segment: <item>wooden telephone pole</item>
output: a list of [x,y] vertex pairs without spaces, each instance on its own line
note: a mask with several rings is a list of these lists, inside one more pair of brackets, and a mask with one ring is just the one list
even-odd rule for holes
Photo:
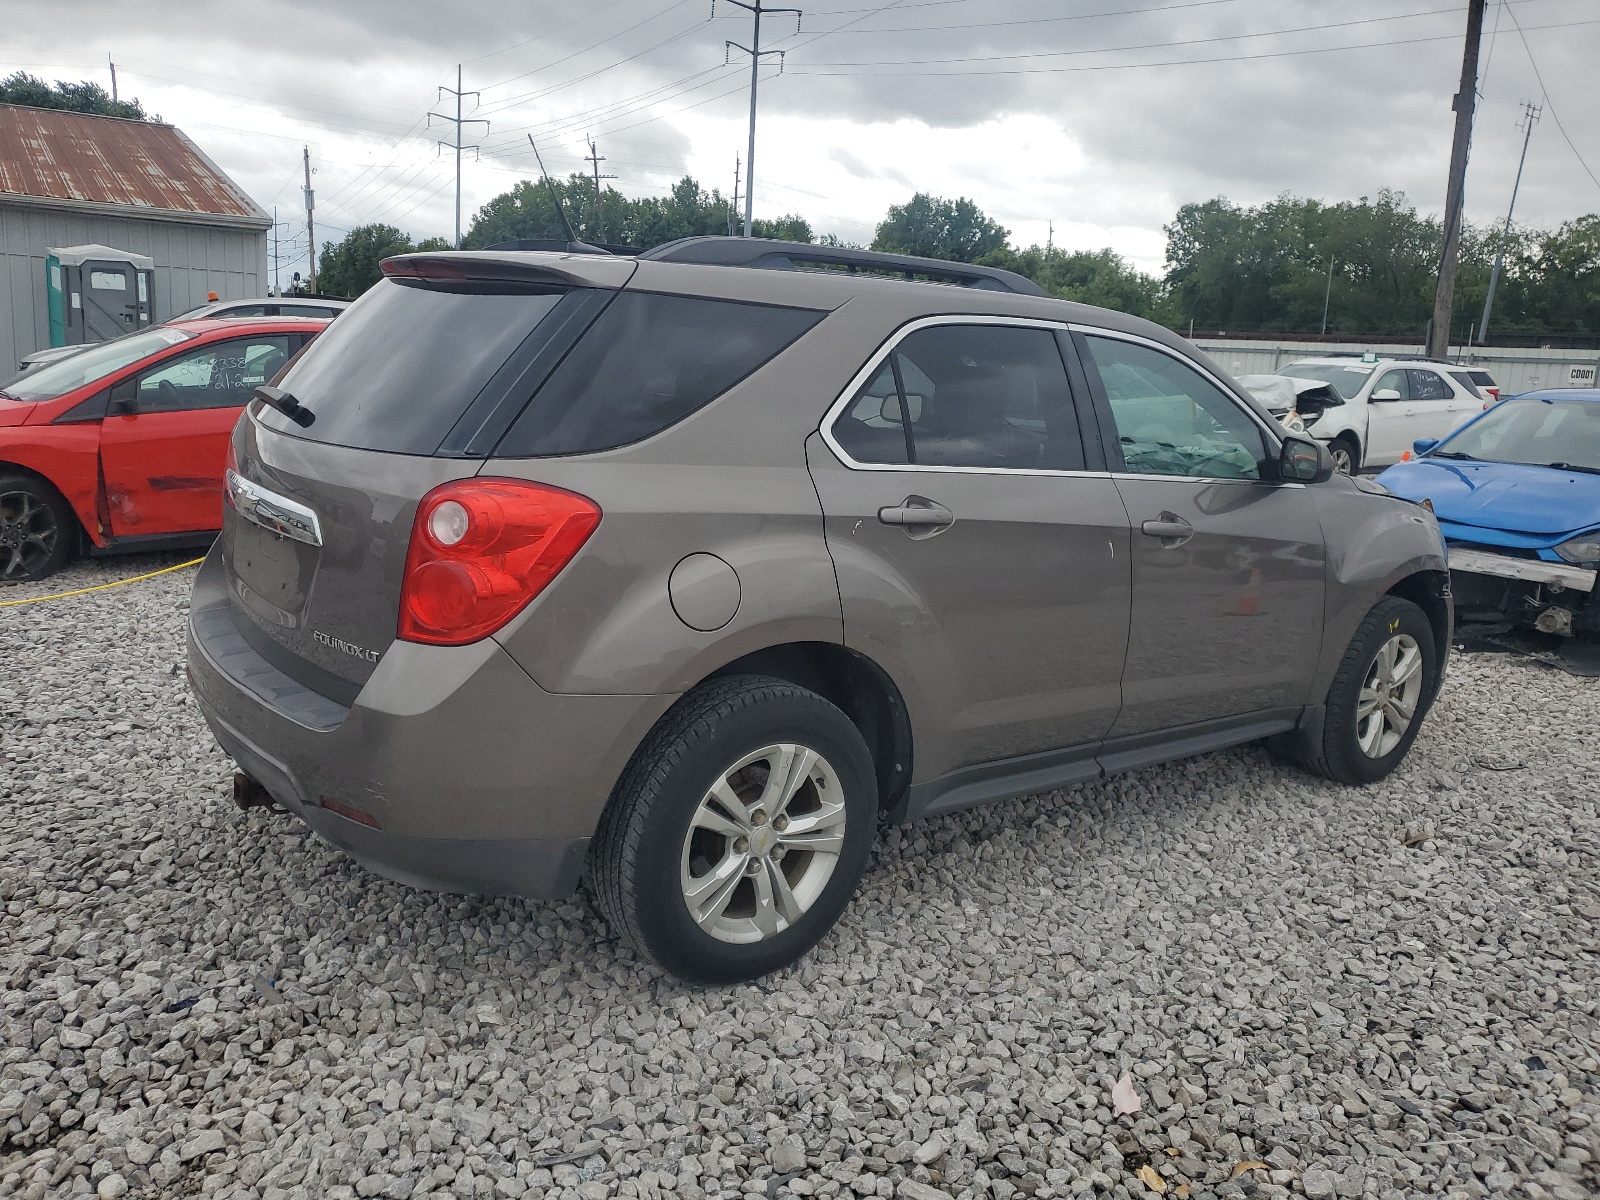
[[1443,359],[1448,351],[1451,315],[1460,244],[1465,176],[1475,108],[1479,53],[1486,0],[1469,0],[1467,28],[1460,85],[1452,105],[1456,114],[1444,219],[1443,240],[1433,316],[1429,326],[1426,352],[1430,358]]

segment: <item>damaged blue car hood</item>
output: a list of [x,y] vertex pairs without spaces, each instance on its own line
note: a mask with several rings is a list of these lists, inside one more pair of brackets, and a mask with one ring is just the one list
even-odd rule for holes
[[1558,538],[1600,525],[1600,474],[1518,464],[1423,458],[1389,467],[1378,480],[1396,494],[1414,501],[1430,500],[1440,524],[1453,524],[1525,535],[1535,539]]

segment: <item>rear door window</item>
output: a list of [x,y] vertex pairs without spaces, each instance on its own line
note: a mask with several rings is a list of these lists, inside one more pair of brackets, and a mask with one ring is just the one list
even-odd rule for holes
[[[587,453],[618,447],[650,437],[691,415],[740,382],[812,328],[826,314],[812,310],[641,292],[623,292],[616,297],[529,402],[495,450],[496,457],[533,457]],[[353,309],[328,328],[335,337],[357,309]]]
[[[834,438],[859,463],[893,463],[1009,470],[1084,470],[1083,443],[1070,387],[1055,335],[1049,329],[984,325],[943,324],[914,331],[904,339],[833,425]],[[893,374],[897,366],[904,389],[904,408],[910,421],[901,422],[901,399]]]
[[371,289],[312,343],[279,383],[315,416],[312,425],[303,428],[276,410],[259,404],[255,416],[264,426],[287,435],[356,448],[430,456],[491,377],[556,308],[566,290],[508,284],[440,283],[386,279]]
[[1418,401],[1449,400],[1454,399],[1454,394],[1449,385],[1436,371],[1422,369],[1408,369],[1407,373],[1411,387],[1411,400]]

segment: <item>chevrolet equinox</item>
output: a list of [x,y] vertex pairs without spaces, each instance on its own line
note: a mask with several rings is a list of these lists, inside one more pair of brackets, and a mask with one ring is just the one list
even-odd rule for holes
[[880,820],[906,822],[1258,739],[1312,771],[1354,786],[1386,777],[1407,753],[1441,685],[1453,619],[1443,541],[1432,514],[1366,480],[1335,475],[1326,448],[1282,430],[1229,376],[1184,340],[1147,320],[1053,298],[1008,272],[873,253],[742,239],[693,238],[629,258],[571,251],[408,254],[251,402],[231,436],[223,530],[195,582],[189,629],[190,674],[202,712],[238,768],[241,800],[275,801],[373,871],[421,888],[559,899],[583,884],[616,930],[664,969],[695,982],[743,981],[792,962],[826,934],[859,884]]

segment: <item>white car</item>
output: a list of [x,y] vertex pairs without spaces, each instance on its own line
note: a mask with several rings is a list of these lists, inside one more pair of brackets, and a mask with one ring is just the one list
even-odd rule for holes
[[1280,374],[1301,379],[1317,379],[1329,385],[1337,402],[1314,414],[1300,412],[1307,433],[1328,444],[1338,471],[1349,474],[1366,467],[1389,466],[1401,460],[1417,438],[1442,438],[1485,408],[1485,398],[1469,380],[1456,379],[1453,365],[1417,360],[1335,358],[1297,360],[1280,368]]

